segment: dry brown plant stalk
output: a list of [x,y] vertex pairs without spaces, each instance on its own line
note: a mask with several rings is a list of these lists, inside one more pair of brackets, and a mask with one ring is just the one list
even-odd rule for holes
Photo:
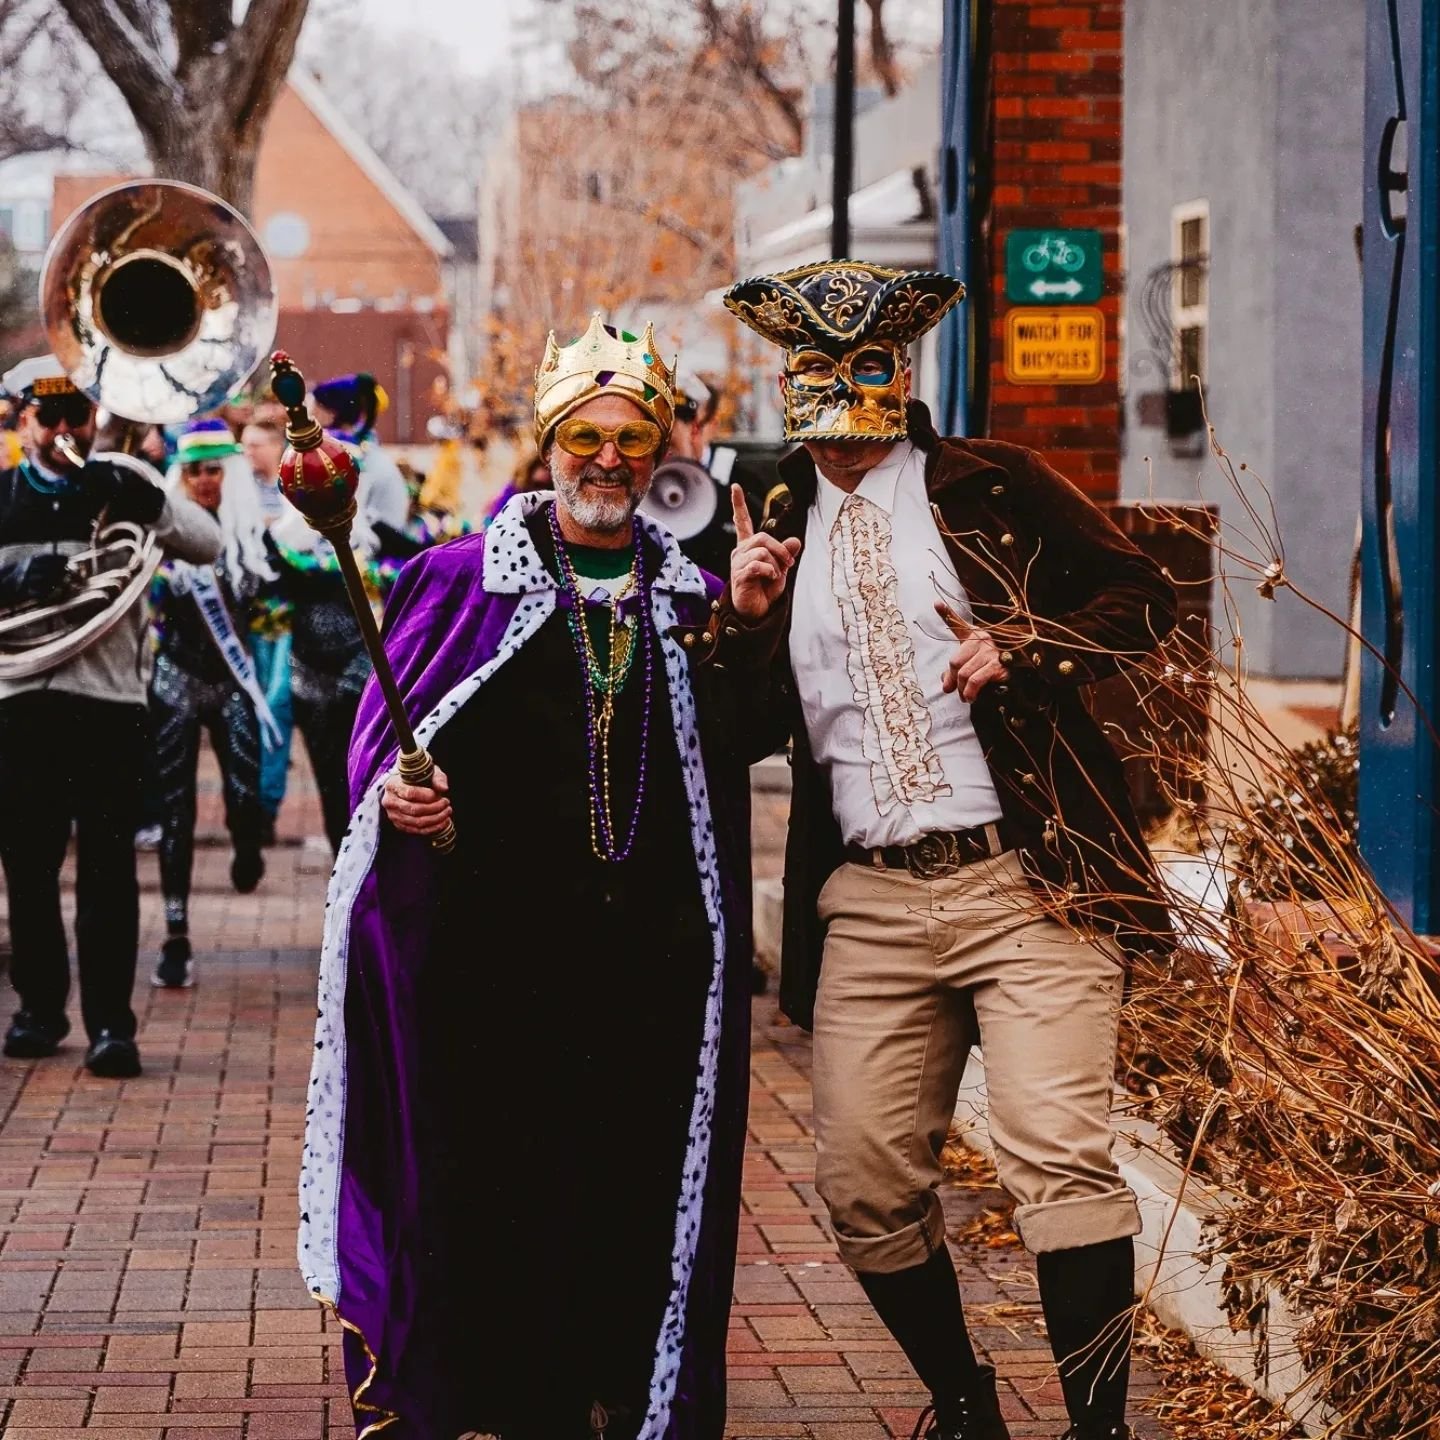
[[[1122,1018],[1121,1071],[1134,1109],[1168,1136],[1191,1184],[1201,1182],[1224,1199],[1201,1260],[1224,1266],[1224,1298],[1234,1330],[1250,1332],[1261,1371],[1269,1366],[1268,1299],[1276,1295],[1297,1315],[1299,1359],[1328,1415],[1325,1435],[1370,1440],[1440,1439],[1440,971],[1435,952],[1400,921],[1359,856],[1355,836],[1248,692],[1233,586],[1251,582],[1266,599],[1284,594],[1327,615],[1341,637],[1349,625],[1291,584],[1269,494],[1254,473],[1233,463],[1211,432],[1213,458],[1237,499],[1243,526],[1200,535],[1188,509],[1155,506],[1171,525],[1215,547],[1220,637],[1171,634],[1151,655],[1126,657],[1133,707],[1131,722],[1110,732],[1122,755],[1144,757],[1170,789],[1176,831],[1231,882],[1224,907],[1171,890],[1175,938],[1155,934],[1131,943],[1130,987]],[[1078,936],[1111,935],[1105,893],[1088,877],[1083,843],[1066,829],[1064,809],[1037,746],[1035,800],[1054,824],[1058,847],[1071,859],[1069,887],[1051,891],[1048,904]],[[995,556],[1013,610],[999,630],[1015,646],[1031,635],[1086,646],[1060,622],[1028,613],[1026,567]],[[1186,741],[1195,732],[1209,735],[1208,757]],[[1228,647],[1242,662],[1231,669],[1218,659]],[[1152,877],[1129,876],[1142,896]]]

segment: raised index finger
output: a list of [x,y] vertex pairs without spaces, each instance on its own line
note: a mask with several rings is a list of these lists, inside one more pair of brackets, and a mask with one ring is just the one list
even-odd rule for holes
[[737,541],[743,541],[753,537],[755,531],[743,488],[738,484],[731,484],[730,489]]

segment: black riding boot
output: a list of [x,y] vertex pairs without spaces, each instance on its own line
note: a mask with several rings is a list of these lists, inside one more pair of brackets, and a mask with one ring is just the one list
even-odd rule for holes
[[940,1440],[1009,1440],[1009,1433],[999,1412],[993,1368],[978,1364],[967,1332],[955,1269],[947,1249],[942,1247],[923,1264],[893,1273],[857,1273],[857,1278],[876,1312],[901,1347],[932,1398],[936,1424],[929,1434]]
[[1041,1302],[1071,1424],[1072,1440],[1127,1440],[1130,1434],[1125,1422],[1133,1321],[1135,1259],[1133,1240],[1129,1237],[1037,1255],[1037,1267]]

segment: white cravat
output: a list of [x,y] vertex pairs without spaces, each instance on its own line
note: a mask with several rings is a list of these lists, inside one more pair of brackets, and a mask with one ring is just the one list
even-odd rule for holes
[[926,832],[969,828],[998,820],[1001,810],[966,703],[941,689],[941,675],[956,643],[934,611],[934,602],[943,597],[963,613],[968,606],[942,541],[925,493],[923,455],[901,441],[849,496],[822,477],[807,520],[805,552],[797,573],[790,641],[791,656],[813,755],[829,769],[835,812],[846,841],[872,846],[910,843]]

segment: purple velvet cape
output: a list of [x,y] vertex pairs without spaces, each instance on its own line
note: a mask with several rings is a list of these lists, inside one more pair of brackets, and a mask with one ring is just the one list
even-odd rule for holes
[[[301,1180],[300,1266],[311,1291],[335,1309],[345,1330],[345,1363],[360,1435],[392,1426],[408,1440],[456,1440],[427,1425],[423,1365],[411,1354],[403,1378],[395,1367],[419,1304],[442,1304],[483,1343],[486,1326],[504,1324],[505,1316],[487,1313],[484,1295],[431,1297],[418,1295],[415,1216],[426,1163],[416,1123],[415,1059],[421,1043],[413,984],[427,957],[439,866],[446,863],[422,841],[400,835],[379,820],[379,792],[397,749],[374,679],[363,695],[350,752],[352,819],[331,877],[319,987],[319,1011]],[[672,1295],[656,1345],[650,1409],[641,1440],[719,1440],[724,1418],[724,1345],[733,1278],[748,1079],[750,933],[749,929],[748,776],[743,760],[709,720],[676,627],[703,627],[720,584],[686,561],[667,532],[641,519],[665,557],[652,583],[652,605],[665,664],[716,954],[672,1252]],[[523,519],[552,496],[538,492],[517,497],[489,529],[423,552],[403,569],[386,607],[385,646],[422,745],[554,611],[559,590],[539,559]],[[535,916],[477,916],[477,934],[504,939]],[[694,724],[687,727],[677,713],[688,705]]]

